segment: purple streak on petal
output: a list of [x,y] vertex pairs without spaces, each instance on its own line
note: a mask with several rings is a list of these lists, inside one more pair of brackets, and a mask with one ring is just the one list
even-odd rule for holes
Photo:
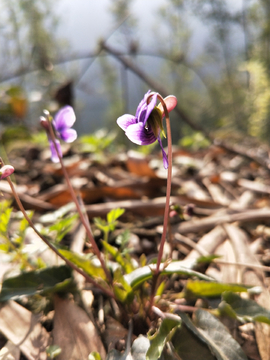
[[57,112],[53,121],[53,124],[55,128],[58,132],[60,132],[64,129],[72,127],[76,119],[76,117],[73,108],[70,106],[65,106]]
[[127,114],[125,114],[117,119],[117,123],[121,129],[122,128],[125,132],[129,126],[137,123],[137,119],[133,115]]
[[76,130],[72,129],[65,129],[60,132],[62,133],[59,133],[59,137],[64,141],[68,143],[70,143],[77,139],[77,134]]
[[147,106],[147,110],[145,116],[144,120],[143,118],[144,125],[144,127],[148,119],[150,114],[156,105],[157,97],[157,93],[155,93],[152,97],[150,102]]
[[135,116],[138,118],[139,116],[140,111],[141,113],[141,108],[144,107],[145,103],[146,105],[146,100],[148,96],[151,91],[152,90],[148,90],[148,91],[144,96],[144,97],[139,104],[137,108]]
[[134,143],[140,145],[148,145],[153,143],[157,140],[153,132],[145,129],[143,123],[139,122],[141,123],[134,124],[129,126],[125,133],[128,138]]
[[[57,163],[59,162],[59,160],[57,152],[54,145],[53,141],[49,139],[49,141],[51,152],[51,158],[52,162]],[[62,152],[59,140],[55,139],[57,140],[55,140],[58,151],[61,157],[62,157]]]
[[167,155],[163,147],[162,142],[160,136],[160,134],[157,139],[160,145],[162,151],[163,159],[163,164],[165,169],[169,168],[168,167],[168,160]]

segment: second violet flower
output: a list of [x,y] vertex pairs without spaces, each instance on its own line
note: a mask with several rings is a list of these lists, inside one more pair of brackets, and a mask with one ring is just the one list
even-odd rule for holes
[[[168,167],[168,161],[166,153],[161,142],[160,131],[165,135],[164,130],[162,125],[162,121],[164,116],[164,111],[161,102],[157,107],[156,104],[158,94],[154,93],[148,105],[147,100],[149,95],[151,91],[150,90],[145,94],[143,99],[138,106],[135,116],[128,114],[123,115],[117,119],[117,124],[124,130],[127,137],[134,143],[140,145],[149,145],[153,143],[157,140],[159,143],[162,151],[164,168],[167,169]],[[172,111],[177,104],[177,100],[175,96],[171,95],[164,99],[168,112]]]
[[42,117],[41,120],[43,126],[46,130],[50,146],[51,152],[51,160],[56,163],[59,162],[59,158],[58,153],[62,158],[62,152],[59,139],[60,139],[68,143],[70,143],[77,139],[77,134],[76,130],[71,128],[76,121],[76,117],[73,108],[70,106],[65,106],[58,111],[52,121],[52,125],[55,133],[55,139],[54,139],[57,149],[56,149],[48,128],[49,125],[46,124],[48,120]]

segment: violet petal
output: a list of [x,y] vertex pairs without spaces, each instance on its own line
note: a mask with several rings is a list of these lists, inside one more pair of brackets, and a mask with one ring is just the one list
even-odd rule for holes
[[77,139],[77,134],[76,130],[72,129],[66,129],[62,130],[59,134],[59,137],[64,141],[68,143],[70,143]]
[[117,123],[119,127],[126,131],[129,126],[137,123],[137,118],[132,115],[128,114],[124,114],[126,115],[123,115],[117,119]]
[[53,124],[55,128],[58,132],[60,132],[64,129],[72,127],[76,119],[76,117],[73,108],[70,106],[66,106],[62,108],[56,113],[56,114],[53,121]]
[[154,94],[151,99],[150,103],[147,105],[147,109],[144,120],[143,119],[144,125],[144,127],[148,119],[150,114],[156,105],[157,98],[157,94]]
[[139,104],[137,108],[135,116],[138,118],[139,116],[140,111],[141,113],[142,106],[143,108],[146,103],[146,100],[151,91],[152,90],[148,90],[148,91],[144,96],[144,97]]
[[144,126],[142,122],[138,122],[140,123],[134,124],[129,126],[125,133],[128,138],[134,143],[140,145],[148,145],[153,143],[157,140],[154,134],[150,129],[150,131],[144,128]]

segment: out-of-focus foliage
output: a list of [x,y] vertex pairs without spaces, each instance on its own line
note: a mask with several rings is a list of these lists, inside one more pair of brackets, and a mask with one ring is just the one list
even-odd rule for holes
[[52,94],[59,78],[55,72],[53,63],[60,50],[57,39],[55,36],[55,31],[58,21],[54,13],[53,1],[49,0],[43,1],[39,0],[35,1],[27,0],[0,0],[1,9],[0,20],[1,21],[0,42],[1,49],[0,64],[1,68],[6,70],[1,72],[0,79],[0,124],[11,125],[19,121],[27,121],[29,124],[29,118],[37,117],[35,110],[41,112],[42,106],[53,98]]

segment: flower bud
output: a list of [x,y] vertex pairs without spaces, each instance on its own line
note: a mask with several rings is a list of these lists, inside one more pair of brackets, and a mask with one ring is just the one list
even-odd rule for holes
[[0,169],[0,180],[1,180],[11,175],[14,171],[14,167],[10,165],[5,165],[1,168]]

